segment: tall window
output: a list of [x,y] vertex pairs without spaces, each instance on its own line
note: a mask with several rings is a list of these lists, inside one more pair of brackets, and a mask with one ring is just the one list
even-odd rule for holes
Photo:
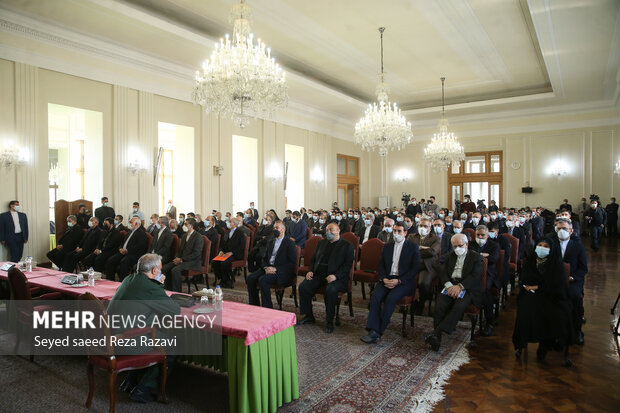
[[54,104],[48,104],[48,148],[49,162],[48,166],[49,186],[49,202],[50,220],[54,220],[54,202],[60,199],[68,200],[85,199],[96,202],[103,194],[103,161],[102,157],[103,123],[102,113],[78,108]]
[[359,188],[360,184],[359,179],[359,158],[347,155],[337,154],[337,200],[339,208],[359,208]]
[[178,213],[185,213],[194,211],[195,207],[194,169],[194,128],[186,126],[162,122],[158,122],[158,141],[159,147],[163,148],[159,174],[159,213],[163,215],[167,208],[168,201],[172,200],[177,209]]
[[450,208],[455,208],[454,201],[457,199],[462,200],[465,195],[470,195],[473,202],[483,199],[485,204],[488,208],[490,200],[494,200],[498,206],[502,206],[502,182],[503,178],[502,167],[502,151],[495,151],[493,152],[486,152],[466,153],[466,158],[462,163],[451,168],[448,175],[449,190],[449,202]]
[[257,198],[258,194],[258,148],[257,139],[237,135],[233,135],[232,140],[233,166],[232,170],[233,184],[233,214],[239,211],[245,211],[249,206],[250,202],[258,202]]
[[304,183],[305,179],[304,168],[304,147],[300,146],[285,144],[285,160],[287,167],[287,182],[285,195],[286,199],[286,208],[292,210],[298,210],[304,206]]

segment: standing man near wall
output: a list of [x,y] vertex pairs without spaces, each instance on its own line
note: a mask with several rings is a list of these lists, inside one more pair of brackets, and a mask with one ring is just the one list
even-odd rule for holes
[[22,257],[24,244],[28,242],[28,224],[27,217],[25,213],[20,212],[20,204],[18,200],[14,200],[9,202],[9,211],[0,214],[0,243],[9,249],[10,257],[10,262],[19,262]]

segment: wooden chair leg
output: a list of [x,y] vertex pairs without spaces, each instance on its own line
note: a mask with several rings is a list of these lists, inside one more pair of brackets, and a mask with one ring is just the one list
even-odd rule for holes
[[478,314],[468,314],[468,318],[469,317],[471,322],[470,341],[469,346],[472,347],[476,347],[477,345],[475,341],[474,335],[475,333],[475,328],[477,324]]
[[244,275],[244,279],[247,283],[247,267],[243,267]]
[[205,275],[204,273],[204,278],[206,286],[207,289],[211,288],[209,286],[208,273],[206,273]]
[[352,300],[352,292],[347,292],[349,311],[350,317],[354,317],[353,307]]
[[109,374],[109,411],[110,413],[114,413],[115,411],[115,405],[117,389],[116,386],[117,372],[112,370]]
[[166,385],[167,377],[168,363],[167,358],[164,358],[163,362],[161,378],[161,389],[160,389],[162,397],[162,402],[164,403],[168,403],[168,401],[166,393]]
[[415,305],[415,300],[414,300],[409,307],[410,315],[410,323],[412,328],[414,327],[414,323]]
[[90,408],[92,401],[92,400],[94,393],[94,365],[89,362],[87,365],[87,372],[89,389],[88,394],[87,400],[85,406],[88,408]]
[[362,296],[363,300],[367,300],[366,299],[365,283],[361,281],[361,288]]
[[341,297],[338,297],[336,305],[335,324],[336,326],[340,326],[340,321],[339,312],[341,301]]
[[279,310],[282,310],[283,292],[283,290],[280,290],[276,289],[275,292],[276,297],[279,308]]
[[296,285],[293,285],[292,288],[292,293],[294,300],[295,307],[298,308],[298,304],[297,295]]
[[409,312],[408,306],[401,306],[400,311],[401,311],[403,316],[402,319],[402,323],[401,334],[403,338],[407,338],[406,321],[407,316],[408,310]]

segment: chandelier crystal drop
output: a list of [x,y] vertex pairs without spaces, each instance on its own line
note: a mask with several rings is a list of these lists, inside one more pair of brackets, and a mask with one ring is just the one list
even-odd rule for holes
[[285,73],[272,56],[271,52],[260,39],[255,41],[250,26],[251,9],[243,0],[233,6],[230,16],[230,22],[234,25],[232,38],[227,35],[217,43],[209,59],[204,61],[201,70],[196,72],[195,83],[192,95],[194,103],[202,105],[206,111],[229,116],[242,128],[248,125],[251,119],[259,115],[272,117],[276,109],[287,106],[288,92]]
[[451,164],[456,165],[465,159],[464,149],[460,144],[457,137],[454,133],[449,131],[449,124],[445,115],[444,94],[444,87],[445,77],[442,77],[442,115],[439,124],[439,133],[434,133],[433,137],[431,141],[424,150],[424,160],[429,163],[433,170],[438,171],[447,171]]
[[384,81],[383,58],[383,35],[385,28],[381,27],[379,30],[381,38],[381,67],[380,82],[376,89],[377,101],[369,105],[365,112],[365,115],[356,123],[354,135],[356,143],[361,145],[363,150],[370,151],[378,150],[380,156],[386,156],[388,151],[396,149],[399,150],[407,144],[410,143],[413,136],[410,124],[402,114],[396,103],[390,103],[388,98],[389,90],[388,86]]

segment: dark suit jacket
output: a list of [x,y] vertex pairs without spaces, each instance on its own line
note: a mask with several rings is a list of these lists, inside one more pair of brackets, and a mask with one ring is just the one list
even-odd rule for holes
[[440,242],[440,247],[441,252],[440,259],[440,264],[443,264],[447,259],[448,254],[452,251],[453,251],[452,243],[451,242],[451,238],[453,235],[452,233],[444,231],[444,232],[441,237]]
[[[369,240],[373,238],[377,238],[378,235],[380,231],[379,227],[373,224],[371,226],[368,238]],[[360,243],[364,242],[364,238],[366,230],[366,226],[363,226],[354,234],[360,238]]]
[[97,246],[102,236],[102,231],[97,226],[93,228],[89,228],[84,236],[79,243],[78,247],[82,249],[86,254],[90,254]]
[[[333,274],[337,277],[337,281],[341,283],[342,286],[346,288],[348,284],[350,273],[355,255],[353,245],[344,239],[339,239],[332,252],[329,258],[327,271],[327,275]],[[311,260],[309,266],[309,272],[316,272],[318,269],[326,247],[329,241],[325,239],[319,242]]]
[[419,246],[425,246],[430,248],[420,249],[421,262],[420,271],[426,270],[433,278],[436,276],[437,272],[438,257],[440,257],[441,251],[441,242],[439,238],[435,233],[431,232],[426,237],[422,238],[419,234],[409,235],[406,239],[415,243]]
[[[15,227],[12,216],[10,211],[0,214],[0,241],[7,241],[15,235]],[[24,242],[28,240],[28,223],[26,214],[21,212],[17,212],[18,216],[19,224],[21,228],[21,234],[19,234]]]
[[[148,238],[146,233],[143,227],[139,227],[130,238],[126,248],[128,251],[127,255],[138,259],[147,252],[148,244]],[[120,248],[122,248],[125,242],[121,242]],[[128,232],[126,237],[130,237],[131,232]]]
[[439,274],[441,287],[442,287],[449,281],[455,284],[461,283],[466,290],[468,294],[471,294],[473,302],[477,305],[481,304],[483,300],[481,281],[482,271],[483,267],[482,262],[482,257],[476,252],[472,250],[468,250],[465,259],[462,271],[462,278],[458,280],[453,279],[452,276],[457,260],[457,256],[454,251],[450,253],[446,261],[442,266]]
[[418,213],[422,213],[422,209],[420,205],[419,204],[413,205],[414,204],[409,204],[406,209],[406,215],[410,215],[416,217],[414,216]]
[[114,219],[115,215],[115,213],[114,209],[110,207],[101,206],[95,209],[95,215],[99,220],[99,226],[103,228],[103,226],[105,218],[106,218],[110,217]]
[[212,259],[217,255],[219,251],[215,248],[220,248],[217,244],[217,239],[220,234],[217,228],[213,226],[212,226],[207,229],[208,230],[202,232],[201,234],[206,236],[209,240],[211,243],[210,259]]
[[497,276],[497,265],[504,265],[498,263],[500,251],[499,245],[491,240],[492,239],[487,239],[487,241],[483,247],[481,247],[475,242],[470,243],[469,246],[472,250],[481,253],[486,253],[490,255],[487,258],[487,286],[491,287],[491,282],[496,288],[500,288],[501,286]]
[[307,224],[302,220],[296,223],[292,221],[287,228],[286,236],[291,237],[295,239],[295,244],[303,249],[305,245],[307,233]]
[[251,208],[251,212],[254,219],[257,220],[258,220],[259,216],[258,210],[254,208]]
[[509,241],[504,237],[498,234],[498,237],[494,239],[490,239],[490,241],[495,242],[499,246],[500,250],[504,250],[504,262],[500,264],[503,265],[503,278],[504,284],[508,279],[510,272],[510,265],[511,245]]
[[173,239],[173,234],[169,227],[165,227],[158,239],[158,231],[152,236],[154,237],[150,252],[160,255],[164,264],[170,261],[171,259],[170,255],[171,251],[171,247]]
[[[288,280],[295,276],[293,273],[295,266],[295,262],[297,257],[296,252],[296,246],[294,242],[285,236],[282,241],[278,250],[276,253],[275,260],[273,265],[276,269],[276,274],[279,279],[284,280]],[[269,262],[277,239],[273,238],[269,240],[266,251],[262,258],[262,263],[261,265],[263,268],[272,266]]]
[[[417,273],[418,275],[421,260],[419,248],[417,244],[409,240],[405,240],[401,250],[398,266],[398,278],[403,286],[411,287],[413,285],[414,289]],[[391,279],[390,274],[393,262],[393,258],[395,243],[385,244],[383,249],[378,268],[378,272],[380,283],[385,278]]]
[[146,230],[151,236],[155,237],[159,231],[159,230],[156,225],[157,224],[152,224],[148,226]]
[[97,249],[101,250],[102,253],[112,253],[116,252],[119,248],[122,241],[122,237],[119,231],[115,228],[109,231],[105,231],[98,244]]
[[181,240],[179,249],[177,253],[177,257],[182,259],[183,262],[194,262],[200,264],[202,259],[202,252],[204,244],[204,240],[202,235],[196,231],[191,232],[193,233],[185,233]]
[[84,235],[84,230],[77,224],[72,227],[67,229],[64,235],[60,239],[57,243],[57,245],[63,245],[63,251],[68,252],[75,250],[79,243],[82,239]]
[[[511,235],[515,236],[519,241],[519,245],[518,260],[519,260],[524,257],[526,242],[525,234],[522,228],[518,227],[514,227],[516,228],[513,228],[513,232]],[[500,234],[506,233],[510,234],[510,231],[508,227],[503,227],[505,228],[500,229]]]
[[[583,286],[586,274],[588,273],[587,258],[585,249],[580,240],[576,238],[573,234],[569,240],[564,254],[563,261],[570,264],[570,275],[574,279],[573,283]],[[550,239],[561,252],[560,240],[555,232]]]
[[166,212],[168,215],[169,213],[171,217],[176,220],[177,216],[177,210],[176,206],[172,205]]
[[225,253],[229,252],[233,252],[233,260],[239,260],[243,259],[244,252],[245,246],[245,234],[237,228],[231,237],[229,232],[224,236],[220,250]]

